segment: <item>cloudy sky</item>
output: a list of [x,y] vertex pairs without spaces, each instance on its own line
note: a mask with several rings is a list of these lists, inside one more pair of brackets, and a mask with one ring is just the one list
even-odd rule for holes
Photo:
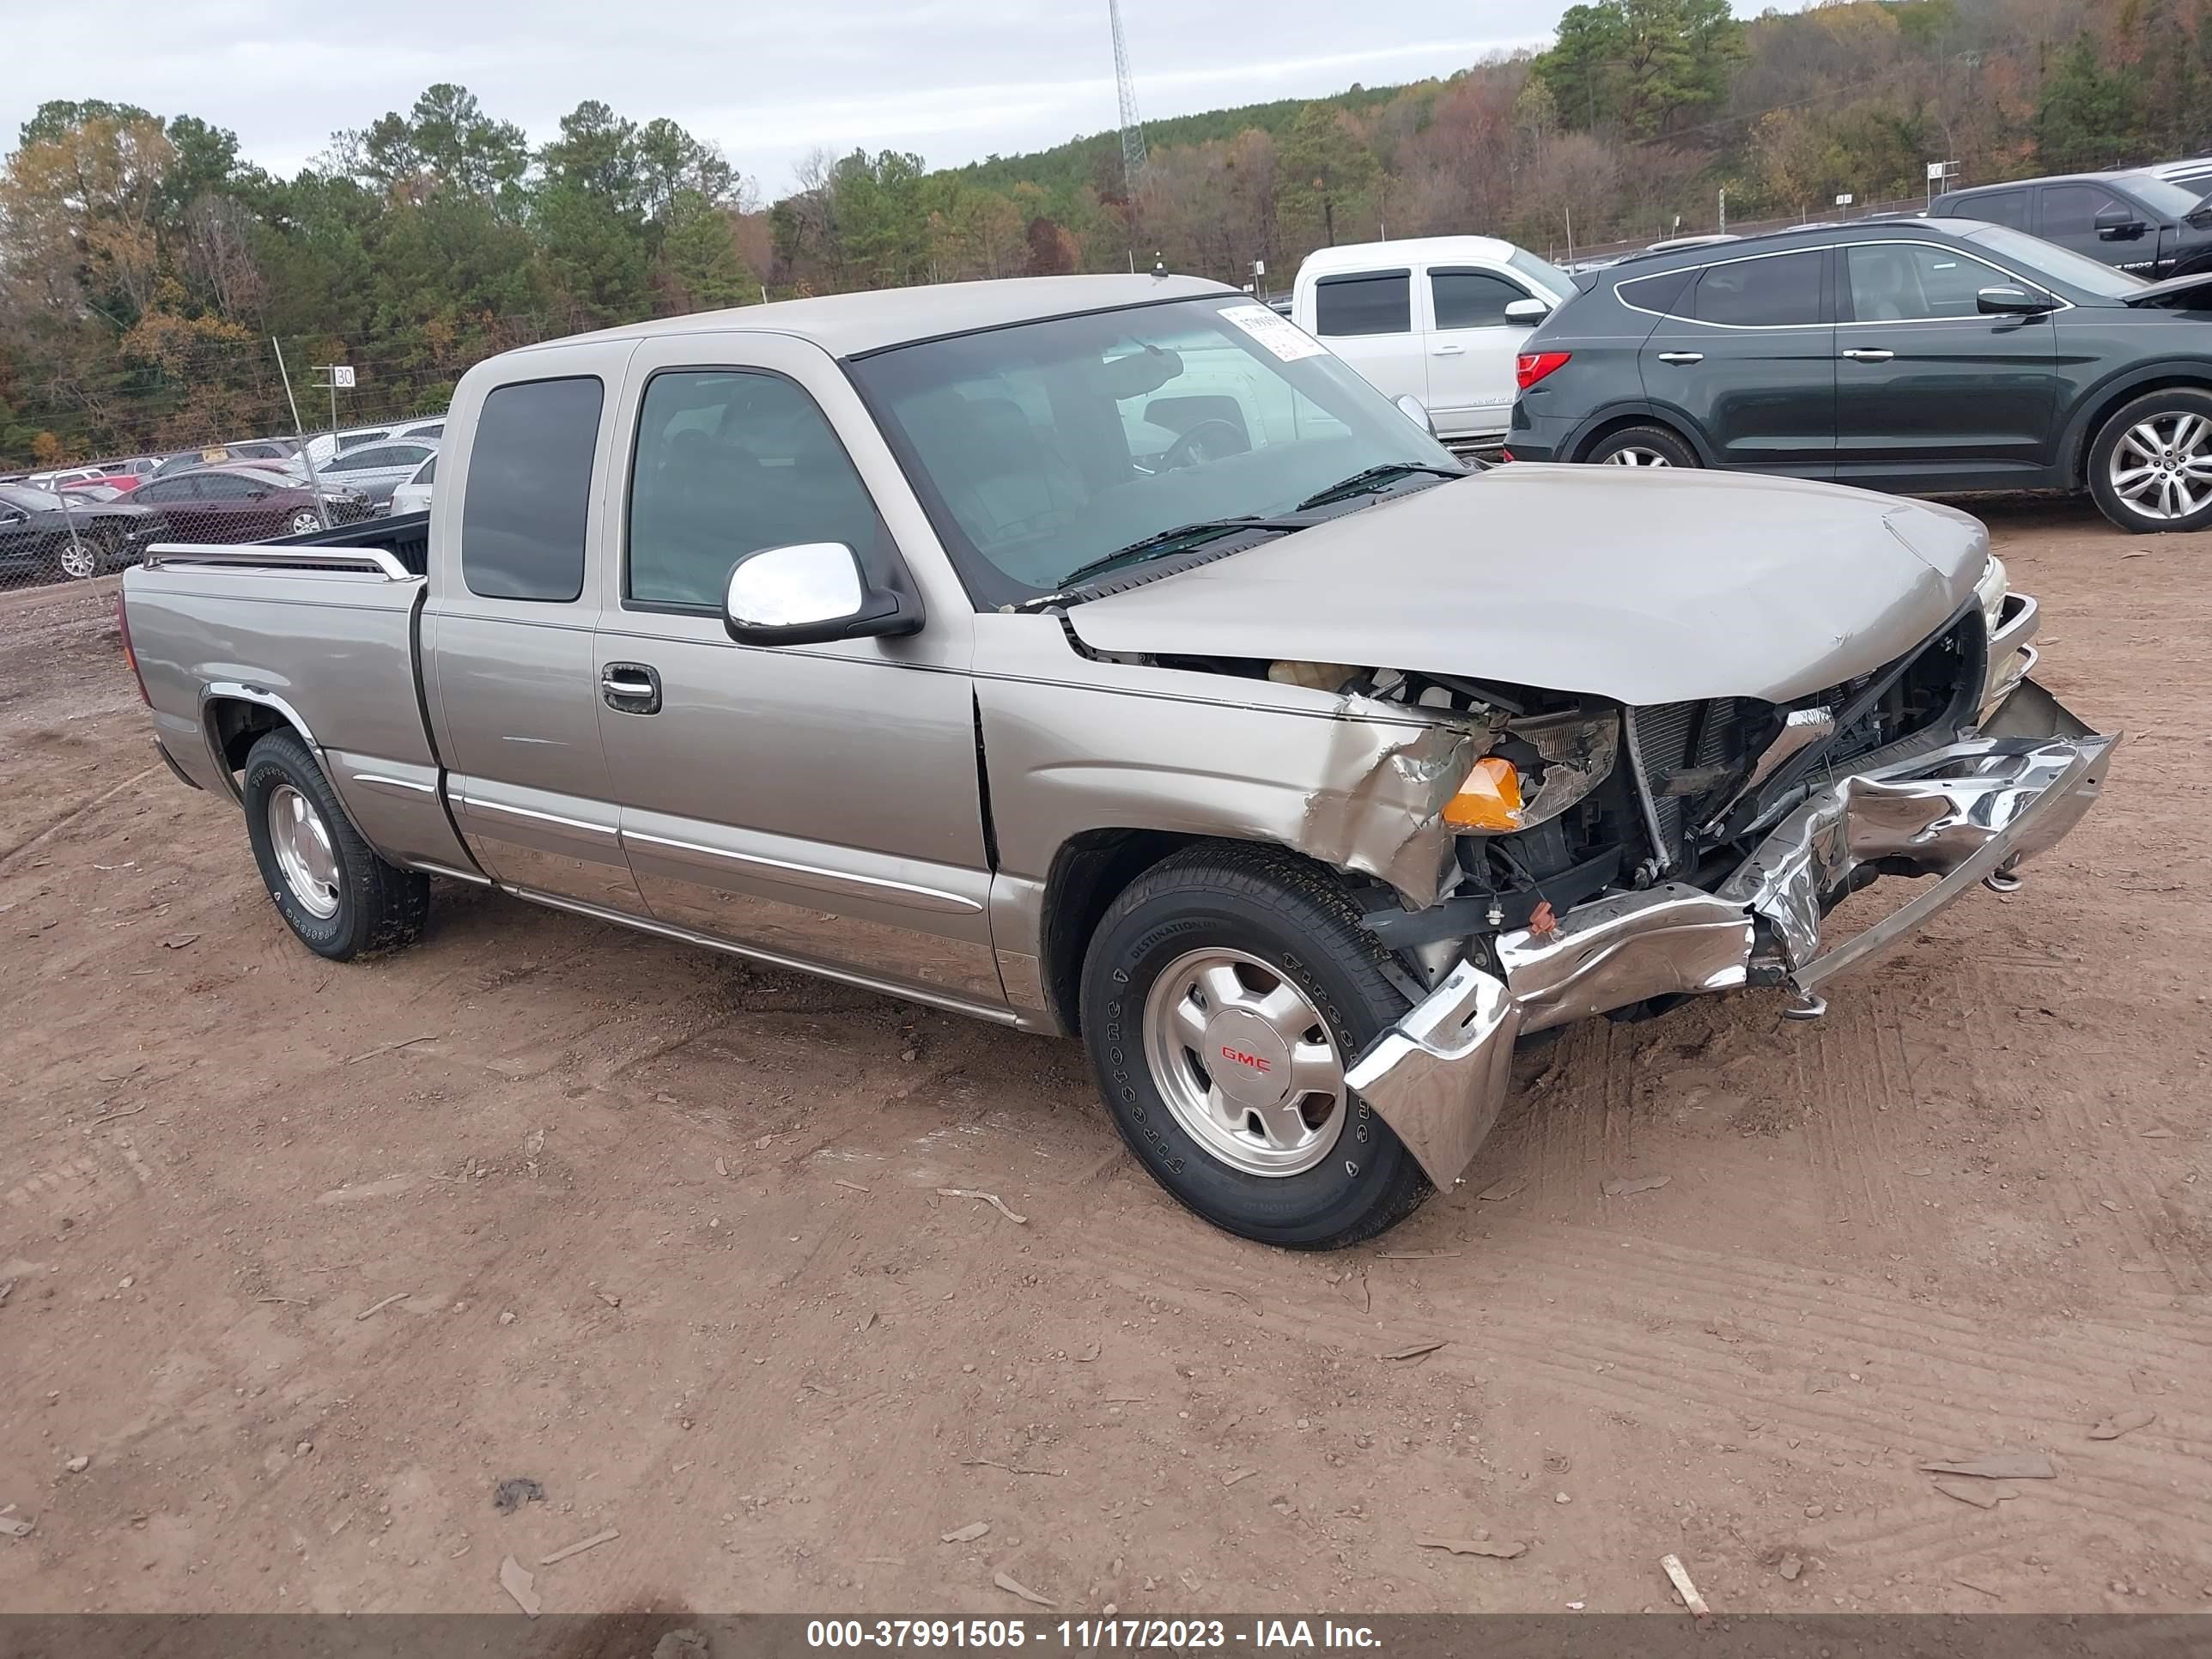
[[[0,148],[10,148],[20,123],[46,99],[102,97],[168,114],[191,112],[237,131],[251,160],[287,173],[324,149],[333,129],[363,125],[438,80],[465,84],[493,115],[519,122],[540,140],[576,102],[596,96],[634,119],[666,115],[714,141],[774,196],[787,186],[793,161],[814,146],[910,149],[938,165],[1037,148],[1116,124],[1107,0],[383,0],[344,6],[301,0],[109,0],[92,47],[41,0],[0,0],[10,64],[0,81]],[[1123,0],[1124,23],[1142,112],[1148,118],[1449,72],[1486,54],[1542,41],[1566,0],[1392,0],[1364,7],[1324,0]],[[12,27],[9,15],[35,13],[47,26]]]

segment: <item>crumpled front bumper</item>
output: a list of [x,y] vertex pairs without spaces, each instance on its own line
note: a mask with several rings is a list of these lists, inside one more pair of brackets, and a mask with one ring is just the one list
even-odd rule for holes
[[[1553,933],[1506,932],[1496,940],[1500,975],[1465,960],[1362,1056],[1347,1079],[1408,1146],[1434,1182],[1447,1187],[1459,1176],[1490,1130],[1507,1095],[1514,1044],[1518,1036],[1662,995],[1724,991],[1753,983],[1788,983],[1804,992],[1896,946],[1978,881],[1999,878],[2063,838],[2094,802],[2121,736],[2094,734],[2032,679],[2024,679],[1984,723],[1979,737],[1899,763],[1832,780],[1775,826],[1741,866],[1713,893],[1676,883],[1600,899],[1567,911]],[[1941,876],[1879,923],[1840,943],[1822,939],[1823,914],[1869,864],[1890,872]]]

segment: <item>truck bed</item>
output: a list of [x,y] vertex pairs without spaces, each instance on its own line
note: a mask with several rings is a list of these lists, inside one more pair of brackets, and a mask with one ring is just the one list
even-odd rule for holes
[[427,514],[347,526],[271,543],[214,545],[157,542],[125,577],[122,603],[161,747],[179,770],[199,787],[235,797],[246,750],[262,732],[279,724],[291,726],[310,746],[355,827],[387,857],[467,872],[474,870],[445,810],[442,768],[428,727],[417,670],[419,618],[426,592]]
[[374,550],[392,554],[413,576],[427,576],[429,514],[425,512],[335,526],[255,545],[286,547],[324,547]]

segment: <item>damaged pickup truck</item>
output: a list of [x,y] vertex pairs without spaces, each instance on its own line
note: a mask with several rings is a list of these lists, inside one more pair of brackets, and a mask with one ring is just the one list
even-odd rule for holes
[[[1652,1014],[1687,995],[1772,985],[1811,1015],[1832,977],[1871,961],[1978,883],[2004,890],[2092,804],[2114,751],[2029,678],[2037,618],[1964,514],[1826,485],[1741,476],[1526,465],[1470,471],[1311,338],[1235,291],[1193,280],[1083,276],[859,294],[678,319],[524,349],[478,365],[458,387],[431,514],[262,547],[158,546],[125,580],[121,615],[163,757],[185,782],[235,799],[275,908],[310,951],[342,961],[415,940],[438,876],[1086,1044],[1107,1105],[1135,1156],[1175,1196],[1212,1223],[1286,1247],[1338,1246],[1378,1234],[1461,1176],[1500,1110],[1516,1042],[1577,1018]],[[1882,875],[1923,878],[1885,921],[1838,939],[1831,907]]]

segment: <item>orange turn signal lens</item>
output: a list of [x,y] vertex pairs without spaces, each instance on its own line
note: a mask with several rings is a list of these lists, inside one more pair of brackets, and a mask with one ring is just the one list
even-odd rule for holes
[[1518,774],[1512,763],[1500,757],[1492,756],[1479,760],[1457,793],[1444,805],[1441,817],[1454,828],[1507,834],[1522,829],[1522,800]]

